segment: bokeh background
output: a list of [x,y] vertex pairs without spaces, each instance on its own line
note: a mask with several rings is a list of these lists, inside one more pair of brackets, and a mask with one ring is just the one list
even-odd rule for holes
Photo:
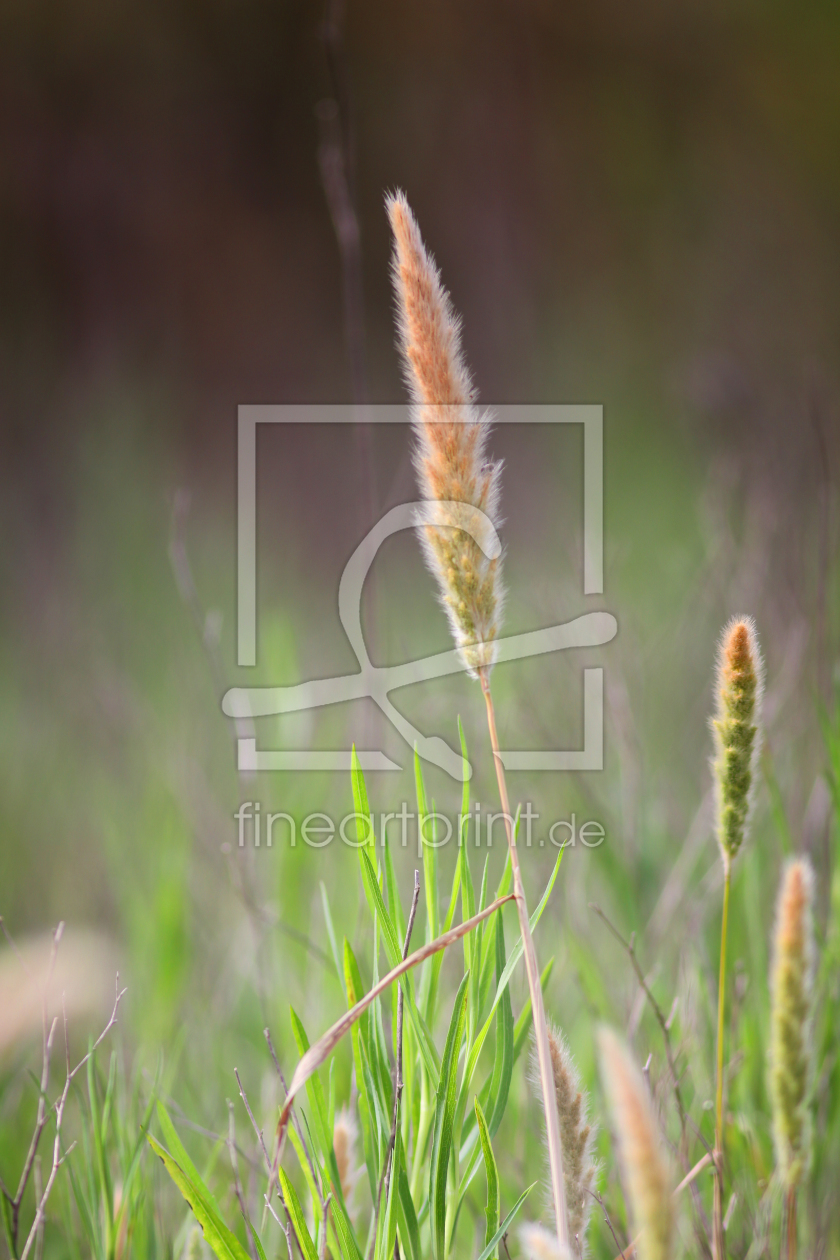
[[[330,971],[319,884],[325,881],[340,932],[363,934],[355,854],[342,848],[236,852],[233,812],[242,798],[294,814],[351,809],[349,779],[273,774],[242,784],[219,697],[231,683],[293,683],[355,667],[335,613],[338,577],[350,552],[382,510],[414,494],[404,431],[274,430],[260,446],[260,662],[255,672],[235,669],[236,405],[247,402],[401,401],[403,394],[393,332],[384,190],[404,187],[464,320],[465,349],[485,402],[601,402],[605,409],[606,580],[603,601],[580,593],[582,444],[574,432],[501,431],[510,630],[535,628],[602,606],[618,616],[619,637],[606,649],[499,668],[495,680],[503,741],[521,746],[574,747],[582,737],[581,666],[606,668],[606,765],[603,774],[513,776],[512,792],[548,818],[598,818],[608,833],[602,850],[568,854],[539,948],[558,957],[548,998],[591,1074],[590,1015],[638,1020],[627,961],[585,906],[596,899],[640,942],[669,999],[688,974],[700,1008],[713,1000],[718,864],[711,831],[708,717],[716,636],[731,613],[754,613],[767,657],[767,740],[754,846],[739,872],[735,948],[757,991],[766,992],[766,941],[781,857],[806,849],[821,870],[819,915],[826,922],[836,840],[821,719],[834,713],[840,622],[837,587],[840,339],[840,12],[830,3],[610,3],[347,3],[346,11],[290,0],[152,0],[144,5],[5,0],[0,18],[0,913],[16,938],[46,932],[58,919],[95,932],[129,986],[121,1025],[125,1056],[168,1055],[171,1092],[197,1121],[223,1126],[232,1065],[265,1072],[264,1023],[292,1061],[286,1006],[293,1001],[314,1033],[340,1010],[341,994]],[[403,660],[447,647],[447,630],[413,539],[405,535],[384,547],[365,595],[365,628],[376,662]],[[364,703],[258,727],[263,747],[383,746],[406,770],[368,780],[375,810],[413,800],[410,752]],[[476,762],[475,794],[495,799],[478,688],[462,679],[407,690],[395,701],[420,728],[456,743],[459,712]],[[431,770],[430,789],[442,810],[458,809],[457,785]],[[550,855],[533,853],[525,876],[534,898],[549,873]],[[9,1068],[2,1117],[13,1127],[24,1097]],[[359,252],[340,244],[345,191],[359,230]],[[698,1065],[692,1089],[709,1098],[711,1061]],[[413,855],[399,853],[398,874],[410,888]]]

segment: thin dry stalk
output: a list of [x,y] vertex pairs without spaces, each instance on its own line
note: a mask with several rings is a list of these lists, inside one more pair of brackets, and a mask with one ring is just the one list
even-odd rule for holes
[[531,932],[502,760],[500,755],[490,683],[504,594],[501,581],[501,549],[495,529],[498,507],[500,466],[485,455],[490,421],[476,409],[474,387],[461,351],[460,324],[404,194],[398,193],[386,200],[395,246],[392,271],[397,299],[399,330],[417,442],[415,464],[428,511],[419,533],[429,567],[434,575],[455,642],[468,673],[480,681],[486,704],[487,718],[512,867],[513,884],[532,1006],[536,1050],[544,1107],[551,1186],[557,1232],[561,1247],[568,1249],[569,1240],[560,1131],[553,1099],[553,1079],[539,968]]
[[556,1228],[561,1248],[569,1249],[569,1232],[563,1166],[563,1158],[558,1113],[551,1101],[554,1094],[554,1081],[547,1025],[538,962],[531,932],[528,910],[521,875],[503,764],[499,748],[494,709],[488,678],[482,675],[481,681],[486,703],[488,725],[511,861],[514,894],[518,915],[533,1015],[535,1050],[544,1108],[549,1169]]
[[55,1134],[52,1165],[48,1178],[38,1202],[34,1219],[24,1247],[20,1255],[20,1260],[26,1260],[35,1245],[45,1219],[46,1205],[52,1191],[59,1170],[75,1147],[75,1142],[61,1155],[61,1130],[71,1083],[77,1074],[95,1052],[116,1023],[119,1004],[127,989],[119,989],[119,973],[116,979],[116,995],[112,1013],[105,1027],[86,1055],[70,1070],[69,1044],[66,1007],[63,1011],[66,1073],[64,1086],[61,1094],[51,1110],[55,1113]]
[[241,1214],[245,1223],[247,1238],[252,1260],[258,1260],[250,1218],[245,1201],[239,1174],[236,1143],[234,1110],[233,1103],[228,1099],[229,1119],[229,1132],[227,1144],[234,1178],[234,1188]]
[[599,916],[615,938],[625,949],[642,990],[650,1004],[663,1035],[666,1057],[673,1084],[673,1089],[680,1120],[682,1145],[685,1146],[687,1115],[680,1086],[680,1078],[677,1068],[670,1035],[670,1025],[671,1017],[666,1017],[654,996],[636,956],[634,939],[627,941],[596,903],[589,903],[589,908]]
[[712,1242],[713,1260],[725,1260],[725,1227],[723,1211],[724,1143],[724,1053],[727,938],[732,864],[746,838],[751,813],[760,744],[759,718],[763,688],[763,665],[754,621],[749,617],[736,617],[726,626],[719,646],[717,668],[717,711],[712,723],[715,751],[713,766],[715,783],[717,836],[724,868],[724,880],[719,977],[716,1071],[715,1140],[716,1147]]

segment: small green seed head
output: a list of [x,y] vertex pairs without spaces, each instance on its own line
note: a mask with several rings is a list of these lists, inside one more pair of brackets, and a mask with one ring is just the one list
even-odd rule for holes
[[717,712],[712,721],[715,749],[713,765],[716,787],[717,835],[724,861],[727,866],[740,850],[747,833],[760,746],[759,720],[763,681],[763,666],[754,621],[748,618],[734,618],[724,630],[719,650],[717,670]]
[[807,859],[790,862],[784,873],[778,902],[771,977],[770,1089],[777,1163],[786,1188],[795,1188],[807,1169],[810,1152],[809,1094],[813,1073],[813,1042],[811,1026],[814,961],[813,918],[813,873]]

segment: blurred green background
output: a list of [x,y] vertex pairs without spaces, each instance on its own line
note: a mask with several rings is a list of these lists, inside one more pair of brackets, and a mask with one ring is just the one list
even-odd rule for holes
[[[512,776],[511,792],[548,818],[598,818],[608,834],[601,850],[569,852],[537,948],[558,957],[547,1000],[592,1079],[591,1017],[639,1020],[627,961],[586,906],[596,900],[636,939],[667,1006],[677,992],[706,1019],[714,999],[719,865],[711,828],[708,719],[715,640],[730,614],[754,614],[767,658],[767,745],[753,847],[738,872],[734,949],[764,1010],[767,937],[783,852],[807,850],[820,870],[818,920],[825,930],[838,841],[820,716],[835,712],[840,621],[837,590],[840,327],[840,10],[827,3],[559,3],[347,4],[331,46],[321,5],[273,0],[153,0],[148,4],[5,0],[0,18],[0,914],[18,940],[56,924],[99,930],[127,986],[119,1043],[126,1062],[152,1065],[164,1047],[170,1092],[199,1124],[224,1129],[233,1066],[266,1080],[265,1023],[293,1067],[286,1006],[293,1001],[313,1036],[340,1012],[342,996],[329,967],[319,881],[327,886],[339,932],[364,937],[355,854],[341,846],[236,850],[235,807],[246,798],[295,815],[351,810],[349,776],[271,774],[240,784],[220,693],[232,683],[293,683],[355,667],[335,611],[338,579],[353,548],[384,509],[414,496],[405,431],[271,430],[259,448],[259,667],[235,668],[236,405],[247,402],[352,402],[340,253],[318,162],[338,105],[352,140],[361,253],[365,390],[372,402],[403,398],[393,334],[384,190],[404,187],[464,320],[465,349],[484,402],[593,402],[605,405],[605,584],[603,600],[580,593],[582,444],[575,431],[499,430],[510,631],[542,627],[600,606],[617,615],[619,636],[606,648],[502,666],[493,676],[503,745],[574,748],[582,737],[581,667],[605,667],[607,760],[603,773]],[[364,625],[377,664],[446,649],[447,628],[413,538],[404,534],[384,546],[365,592]],[[410,750],[362,703],[257,725],[261,747],[382,747],[406,770],[367,776],[376,812],[413,800]],[[496,800],[479,691],[466,678],[399,692],[393,699],[417,727],[455,743],[461,714],[476,767],[473,797]],[[6,1053],[3,1114],[9,1162],[31,1128],[30,1099],[12,1083],[38,1034]],[[172,567],[173,517],[197,590],[191,607]],[[432,770],[428,784],[442,811],[458,810],[458,785]],[[544,886],[552,856],[534,850],[525,863],[530,897]],[[711,1094],[711,1056],[692,1064],[697,1111]],[[408,891],[415,859],[398,852],[398,875]],[[815,1210],[837,1223],[838,1203],[824,1194]],[[750,1089],[762,1097],[762,1066],[753,1064]]]

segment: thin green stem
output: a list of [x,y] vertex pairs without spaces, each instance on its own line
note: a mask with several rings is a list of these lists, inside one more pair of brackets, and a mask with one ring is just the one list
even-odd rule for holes
[[715,1111],[715,1181],[713,1235],[713,1260],[724,1260],[725,1246],[723,1223],[723,1155],[724,1145],[723,1122],[723,1100],[725,1009],[726,956],[731,874],[730,863],[726,858],[725,865],[720,958],[718,1005],[716,1104]]

